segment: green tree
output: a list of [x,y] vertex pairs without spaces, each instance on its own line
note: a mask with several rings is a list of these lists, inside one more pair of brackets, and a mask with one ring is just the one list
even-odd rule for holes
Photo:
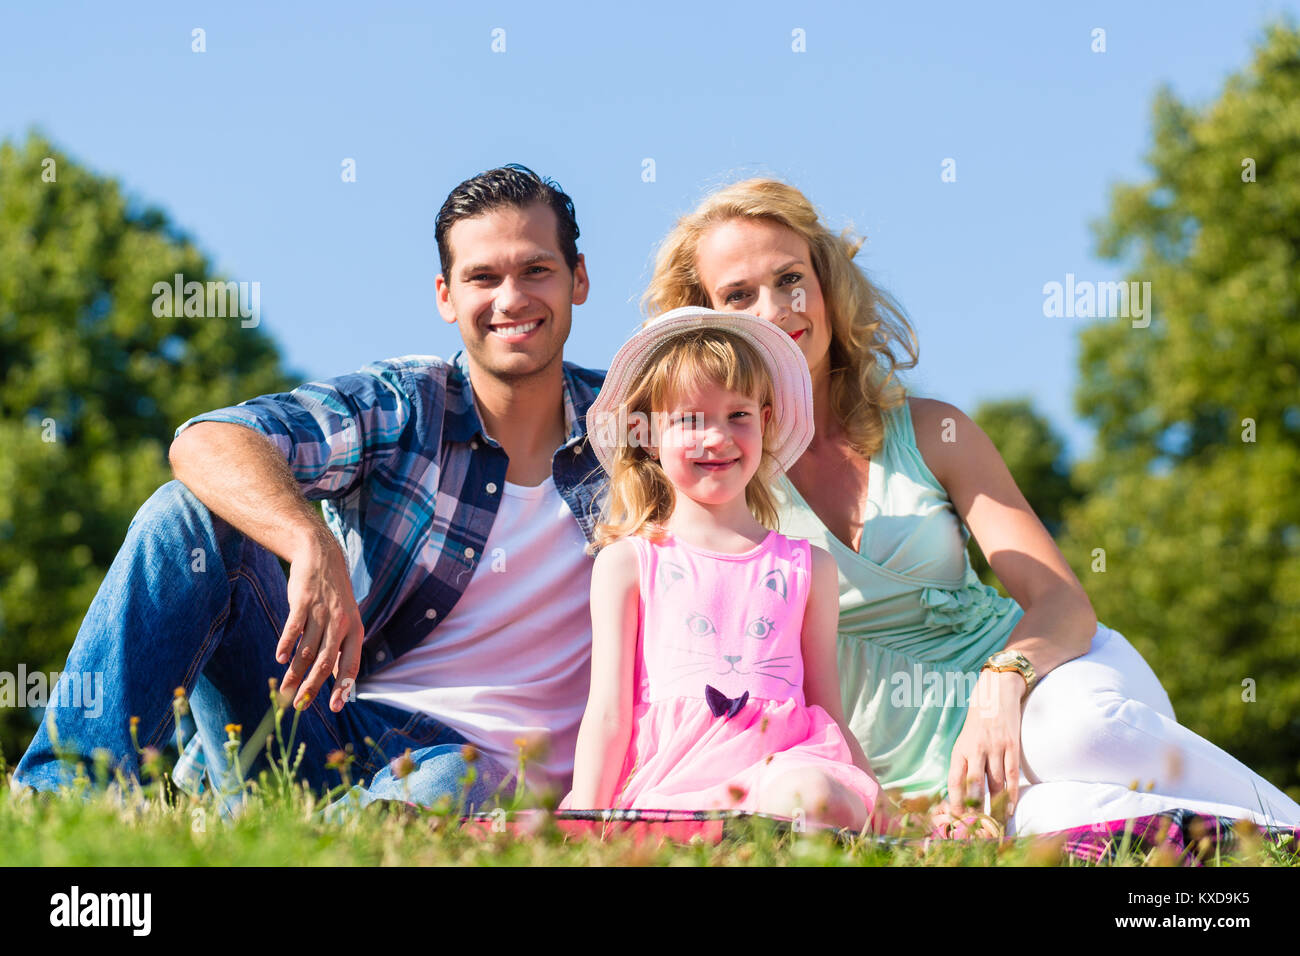
[[[1062,532],[1064,509],[1077,498],[1063,441],[1046,418],[1036,412],[1029,398],[1016,398],[981,402],[971,417],[990,438],[1001,454],[1018,486],[1035,512],[1054,537]],[[973,568],[985,583],[998,587],[1005,593],[973,536],[968,544]]]
[[[241,318],[157,317],[153,287],[181,272],[187,281],[216,279],[202,253],[156,209],[141,207],[125,196],[117,183],[80,166],[34,132],[22,143],[0,143],[0,439],[0,671],[60,669],[82,619],[140,504],[171,475],[165,456],[175,427],[196,413],[290,387],[274,342],[258,327],[243,328]],[[12,760],[28,744],[39,712],[0,707],[0,744]]]
[[1219,98],[1201,108],[1181,103],[1167,89],[1156,95],[1149,180],[1113,187],[1108,219],[1096,226],[1100,255],[1124,263],[1130,281],[1149,282],[1153,308],[1149,327],[1137,328],[1129,318],[1101,320],[1082,331],[1077,410],[1098,428],[1096,453],[1075,474],[1088,497],[1067,513],[1066,552],[1104,622],[1121,631],[1146,655],[1169,692],[1180,720],[1294,793],[1300,791],[1300,457],[1300,35],[1291,23],[1268,28],[1247,69],[1229,78]]

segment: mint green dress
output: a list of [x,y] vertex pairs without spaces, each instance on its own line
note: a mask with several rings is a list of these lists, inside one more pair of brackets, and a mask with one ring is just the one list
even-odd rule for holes
[[868,504],[859,554],[833,536],[783,474],[775,488],[781,534],[806,539],[832,553],[839,570],[840,598],[838,663],[846,717],[884,788],[900,788],[908,795],[937,792],[946,788],[950,754],[966,718],[966,704],[985,659],[1004,646],[1023,613],[1017,603],[978,581],[964,547],[969,536],[943,487],[928,469],[916,445],[909,405],[905,403],[885,415],[885,443],[869,464]]

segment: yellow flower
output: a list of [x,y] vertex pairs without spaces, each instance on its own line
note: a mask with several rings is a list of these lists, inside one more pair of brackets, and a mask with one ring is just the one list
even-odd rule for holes
[[328,754],[326,764],[327,767],[333,769],[339,769],[347,765],[348,759],[348,755],[344,750],[336,749]]

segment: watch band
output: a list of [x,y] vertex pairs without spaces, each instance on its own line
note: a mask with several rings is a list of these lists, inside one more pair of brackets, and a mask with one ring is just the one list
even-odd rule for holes
[[1024,655],[1013,651],[1002,651],[990,656],[980,670],[992,670],[999,673],[1013,671],[1020,673],[1026,683],[1026,694],[1032,690],[1038,680],[1037,675],[1032,665]]

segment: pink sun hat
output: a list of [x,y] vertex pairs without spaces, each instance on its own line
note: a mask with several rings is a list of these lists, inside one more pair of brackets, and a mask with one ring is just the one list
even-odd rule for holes
[[622,407],[654,351],[672,337],[692,331],[713,328],[734,332],[751,345],[760,357],[772,379],[775,397],[769,439],[772,457],[783,472],[799,459],[814,435],[814,428],[811,378],[805,357],[793,339],[774,324],[745,313],[717,311],[701,307],[688,306],[672,310],[648,322],[617,351],[597,396],[586,414],[589,441],[604,471],[611,474],[617,447],[627,442],[627,413]]

